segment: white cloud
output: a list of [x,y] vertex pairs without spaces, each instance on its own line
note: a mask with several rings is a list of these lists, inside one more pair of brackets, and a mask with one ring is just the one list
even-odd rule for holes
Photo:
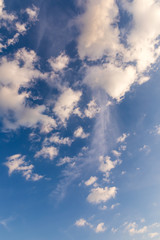
[[50,137],[49,138],[45,138],[44,143],[45,145],[49,145],[50,143],[61,144],[67,145],[70,146],[72,144],[73,140],[68,137],[64,137],[64,138],[59,136],[59,135],[60,134],[56,133],[54,134]]
[[47,147],[43,146],[42,149],[35,154],[35,158],[43,157],[44,158],[50,158],[48,159],[52,160],[58,155],[58,151],[57,148],[53,147],[54,146]]
[[89,225],[89,223],[84,219],[82,218],[80,219],[75,222],[75,225],[79,227],[83,227]]
[[149,146],[147,145],[142,146],[144,147],[139,148],[139,151],[143,151],[147,153],[148,154],[151,150]]
[[91,189],[91,191],[87,198],[88,202],[94,204],[98,204],[104,202],[106,202],[112,198],[114,198],[115,197],[117,192],[117,188],[115,187],[109,187],[111,188],[107,187],[103,188],[98,187],[96,188]]
[[61,166],[67,163],[69,163],[73,161],[75,159],[68,157],[63,157],[65,158],[61,158],[57,164],[57,166]]
[[[46,75],[41,73],[38,69],[35,68],[35,64],[39,61],[34,51],[28,51],[24,48],[17,51],[17,52],[13,57],[13,59],[7,59],[6,57],[2,57],[0,63],[0,74],[1,72],[0,79],[0,114],[2,118],[6,128],[15,129],[21,126],[30,127],[36,127],[39,122],[42,126],[46,125],[50,125],[51,130],[52,129],[57,126],[55,120],[48,116],[43,114],[47,108],[43,105],[38,106],[30,107],[26,105],[26,101],[28,94],[24,91],[20,92],[21,87],[30,87],[31,81],[40,78],[46,78]],[[10,119],[10,115],[12,112],[12,119]]]
[[18,22],[16,23],[16,27],[19,33],[23,33],[26,32],[27,28],[26,30],[26,24],[22,24]]
[[82,138],[83,139],[88,137],[90,135],[86,133],[85,133],[82,127],[79,127],[75,130],[74,135],[76,138]]
[[13,14],[7,13],[7,11],[5,9],[5,5],[3,0],[0,0],[0,20],[2,20],[2,19],[6,21],[12,21],[16,19],[16,16]]
[[25,178],[27,180],[37,181],[43,178],[43,176],[33,173],[33,170],[34,166],[25,161],[25,156],[22,156],[21,154],[18,154],[8,157],[6,163],[5,161],[5,165],[9,168],[9,175],[10,175],[14,172],[20,172]]
[[121,153],[116,150],[112,150],[113,155],[118,158],[121,156]]
[[113,228],[111,229],[112,233],[115,233],[119,230],[117,228]]
[[50,64],[53,70],[54,71],[56,72],[61,71],[65,68],[66,68],[69,63],[69,57],[66,55],[65,54],[63,51],[57,58],[53,58],[53,57],[48,60],[48,61]]
[[120,205],[120,203],[116,203],[116,204],[111,205],[111,208],[112,210],[116,207]]
[[[123,27],[117,23],[121,21],[121,16],[119,13],[118,5],[115,0],[105,1],[107,0],[86,0],[84,6],[84,13],[78,17],[77,21],[80,31],[80,35],[78,39],[78,48],[79,56],[83,59],[86,57],[94,62],[92,65],[88,64],[84,81],[92,87],[100,87],[106,91],[111,97],[119,101],[123,98],[126,92],[130,90],[131,86],[136,83],[141,85],[150,79],[149,74],[148,74],[152,67],[156,62],[160,55],[160,46],[159,42],[160,30],[160,5],[158,1],[152,0],[146,0],[144,6],[140,8],[141,4],[141,0],[130,1],[122,0],[121,3],[121,7],[131,16],[130,19],[125,27]],[[97,60],[102,60],[103,57],[103,60],[97,64]]]
[[105,226],[103,222],[101,223],[99,223],[96,228],[95,231],[97,233],[103,232],[106,231],[107,228]]
[[[31,27],[31,23],[33,23],[36,19],[36,17],[33,17],[34,14],[33,13],[37,12],[38,14],[38,7],[37,9],[34,5],[32,9],[31,8],[27,8],[24,12],[23,10],[23,15],[26,11],[28,14],[29,18],[27,18],[22,15],[20,20],[15,13],[9,13],[9,12],[5,10],[5,5],[3,0],[1,0],[0,3],[0,26],[3,26],[6,30],[6,31],[2,33],[2,35],[0,47],[0,51],[4,51],[3,50],[8,48],[8,46],[13,45],[17,42],[18,42],[20,36],[25,34],[30,27]],[[9,38],[7,37],[11,35],[12,37]]]
[[147,226],[141,227],[143,228],[138,228],[138,224],[137,226],[136,222],[131,222],[133,223],[128,223],[126,227],[126,229],[129,233],[131,235],[142,234],[146,233],[148,229]]
[[79,36],[78,43],[78,48],[79,54],[82,59],[86,56],[93,60],[101,58],[104,54],[105,53],[112,54],[114,53],[116,48],[117,48],[119,31],[117,27],[113,26],[114,21],[115,22],[118,15],[118,10],[117,5],[116,5],[114,0],[98,0],[100,1],[94,0],[87,0],[86,3],[85,9],[85,13],[80,16],[78,20],[79,25],[81,30],[81,35]]
[[70,116],[73,112],[79,101],[82,94],[81,91],[74,91],[70,88],[66,89],[64,91],[60,96],[57,101],[53,110],[63,123],[65,124],[65,121],[69,119]]
[[138,62],[137,63],[137,69],[139,73],[143,72],[154,63],[155,63],[158,57],[159,57],[160,51],[159,47],[156,47],[156,44],[158,44],[158,37],[160,34],[160,5],[158,1],[152,0],[146,0],[144,5],[141,8],[139,7],[142,2],[141,0],[136,0],[132,2],[123,1],[124,3],[124,8],[131,14],[133,18],[132,23],[133,21],[133,27],[131,31],[128,35],[128,43],[130,47],[130,51],[128,52],[128,56],[130,60]]
[[39,13],[39,9],[34,5],[33,4],[32,8],[27,8],[26,11],[27,15],[28,14],[30,21],[34,21],[32,22],[37,21],[38,13]]
[[125,142],[126,138],[130,135],[129,134],[123,133],[122,136],[121,136],[117,139],[117,143],[120,143]]
[[155,233],[149,233],[148,235],[151,239],[160,235],[158,232],[153,232]]
[[159,135],[160,135],[160,125],[158,125],[154,128],[156,128],[156,134]]
[[99,209],[104,211],[108,208],[106,207],[108,206],[104,205],[100,207],[99,208]]
[[86,73],[86,75],[84,81],[86,83],[92,88],[99,87],[103,88],[111,97],[117,99],[119,102],[128,90],[129,91],[131,86],[134,82],[137,76],[136,75],[136,71],[135,67],[131,66],[127,66],[123,68],[118,67],[111,63],[107,64],[105,64],[101,66],[96,66],[88,67]]
[[85,180],[85,185],[88,186],[92,185],[93,184],[97,181],[97,177],[93,176],[91,176],[86,182]]
[[111,161],[110,157],[108,156],[105,157],[101,156],[100,156],[99,160],[100,164],[99,169],[101,172],[105,173],[107,178],[109,177],[109,174],[111,170],[115,168],[117,164],[121,163],[121,161],[119,160]]
[[86,117],[90,118],[94,118],[96,114],[100,112],[100,109],[97,105],[95,101],[96,100],[94,100],[90,101],[87,105],[87,107],[84,112]]

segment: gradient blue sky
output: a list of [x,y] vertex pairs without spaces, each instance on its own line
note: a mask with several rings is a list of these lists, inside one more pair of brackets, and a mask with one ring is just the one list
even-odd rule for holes
[[33,0],[24,1],[16,0],[0,0],[0,157],[0,237],[4,240],[78,240],[82,239],[91,240],[139,240],[160,239],[160,159],[160,112],[159,108],[160,98],[160,75],[159,71],[160,61],[160,1],[152,0],[75,0],[41,0],[37,1]]

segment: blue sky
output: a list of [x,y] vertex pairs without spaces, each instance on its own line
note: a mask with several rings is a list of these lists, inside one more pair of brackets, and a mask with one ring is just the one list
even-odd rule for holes
[[40,1],[0,0],[0,154],[1,158],[0,167],[0,235],[3,240],[62,240],[77,240],[81,239],[92,240],[137,240],[160,239],[160,195],[159,191],[160,177],[159,173],[160,117],[159,103],[160,99],[159,65],[160,53],[160,2],[155,0],[122,0],[118,1],[112,0],[54,0]]

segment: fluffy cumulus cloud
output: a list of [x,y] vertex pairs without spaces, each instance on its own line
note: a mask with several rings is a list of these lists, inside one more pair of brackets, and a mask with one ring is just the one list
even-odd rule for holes
[[108,156],[105,157],[101,156],[100,156],[99,160],[100,164],[99,169],[102,173],[106,173],[105,174],[108,179],[111,170],[115,168],[117,165],[118,164],[119,164],[122,162],[119,160],[112,161],[110,157]]
[[75,224],[77,227],[81,227],[88,226],[90,224],[84,219],[82,218],[78,220],[75,222]]
[[[86,68],[86,75],[84,81],[86,83],[93,88],[101,87],[106,91],[109,96],[119,101],[123,98],[126,92],[130,90],[131,87],[134,83],[141,84],[149,80],[150,78],[148,73],[154,63],[155,64],[160,55],[159,39],[160,33],[160,5],[158,1],[152,0],[143,1],[139,0],[132,1],[122,0],[121,5],[123,11],[126,11],[129,16],[128,24],[125,28],[121,26],[121,13],[115,0],[111,0],[107,1],[103,0],[98,1],[96,0],[87,0],[84,5],[84,12],[77,20],[80,31],[80,34],[78,40],[78,51],[81,59],[88,58],[88,60],[92,60],[92,65],[89,64]],[[140,8],[141,4],[144,6]],[[97,65],[97,60],[99,61]]]
[[30,21],[34,21],[32,22],[37,21],[39,10],[34,4],[31,8],[27,8],[26,11],[27,15],[28,14]]
[[83,218],[80,219],[75,222],[75,226],[79,227],[83,227],[88,226],[89,228],[94,230],[96,234],[97,233],[100,233],[105,232],[107,228],[105,226],[103,222],[100,223],[95,227],[90,223]]
[[74,111],[79,101],[82,94],[82,92],[80,91],[75,91],[70,88],[68,88],[63,91],[63,92],[59,97],[57,101],[53,110],[59,118],[61,121],[61,122],[65,124],[66,120],[68,120],[71,115]]
[[86,0],[85,12],[78,20],[80,26],[81,32],[80,36],[78,40],[78,48],[79,54],[81,58],[88,57],[93,60],[101,58],[104,54],[108,52],[109,53],[113,54],[113,53],[117,47],[118,41],[117,43],[118,39],[119,32],[117,27],[113,26],[113,23],[118,20],[116,20],[118,15],[118,8],[114,0],[104,1],[106,0],[99,0],[101,1],[93,0],[88,0],[87,2]]
[[103,232],[106,231],[106,228],[103,222],[101,223],[99,223],[96,228],[95,231],[97,233]]
[[82,127],[79,127],[75,130],[74,135],[76,138],[82,138],[83,139],[88,137],[90,135],[87,133],[85,133]]
[[63,51],[57,58],[53,58],[53,57],[48,60],[48,63],[49,61],[51,68],[52,66],[53,71],[57,72],[61,71],[65,68],[66,68],[69,62],[69,57],[66,55],[65,54]]
[[70,146],[72,144],[73,140],[68,137],[64,137],[64,138],[59,136],[59,134],[57,133],[53,134],[52,135],[52,136],[48,138],[45,138],[44,143],[44,145],[48,145],[54,143],[58,145],[62,145],[61,144]]
[[[6,31],[1,34],[0,43],[0,52],[1,52],[5,49],[6,49],[11,45],[13,45],[19,41],[20,36],[24,35],[27,31],[37,19],[38,14],[39,10],[36,6],[33,5],[32,8],[27,8],[25,11],[21,12],[21,19],[19,19],[15,13],[11,13],[6,10],[5,5],[3,0],[1,0],[0,3],[0,27],[5,27]],[[29,18],[26,18],[25,13],[27,13],[28,17]]]
[[102,188],[99,187],[91,189],[91,191],[87,198],[88,202],[93,204],[97,204],[101,203],[106,202],[111,199],[115,197],[117,192],[117,188],[115,187],[108,187]]
[[89,84],[89,86],[94,87],[100,87],[106,90],[107,93],[113,98],[117,99],[118,101],[124,96],[125,92],[130,90],[130,86],[134,83],[136,76],[136,72],[135,67],[131,66],[127,66],[123,68],[120,68],[111,63],[109,64],[105,64],[101,66],[96,66],[88,67],[86,72],[86,76],[84,80],[85,83]]
[[120,205],[120,203],[115,203],[117,204],[112,204],[111,207],[112,210],[116,208],[116,207]]
[[126,138],[130,135],[128,134],[124,133],[119,137],[117,139],[117,143],[121,143],[125,142]]
[[93,176],[91,176],[86,182],[85,180],[85,185],[88,186],[92,185],[93,184],[97,181],[97,177]]
[[42,158],[47,158],[51,160],[52,160],[58,155],[58,151],[57,148],[56,148],[52,146],[49,147],[43,146],[42,149],[35,154],[35,158],[44,157]]
[[137,226],[136,222],[131,222],[133,223],[128,223],[126,227],[126,229],[129,233],[131,235],[142,234],[146,233],[148,229],[147,230],[147,226],[141,227],[143,228],[138,228],[138,224]]
[[22,154],[18,154],[8,157],[6,162],[5,163],[9,170],[9,175],[10,175],[15,172],[18,172],[22,174],[25,178],[27,180],[37,181],[43,178],[43,176],[33,173],[34,166],[28,162],[25,161],[25,158],[27,157],[20,155]]
[[51,129],[56,126],[56,121],[44,113],[46,109],[45,105],[36,105],[31,107],[26,104],[26,99],[29,97],[27,91],[19,91],[23,88],[29,88],[32,81],[38,78],[45,78],[46,76],[39,71],[35,66],[37,63],[38,59],[34,51],[28,51],[24,48],[19,50],[18,51],[11,60],[6,57],[2,57],[0,61],[0,73],[1,71],[0,80],[0,114],[3,120],[4,124],[6,128],[15,129],[21,126],[30,127],[36,127],[39,122],[42,126],[47,125]]
[[96,100],[91,100],[87,105],[87,107],[84,112],[85,116],[89,118],[91,118],[95,117],[96,114],[100,112],[100,109],[97,105],[95,101]]

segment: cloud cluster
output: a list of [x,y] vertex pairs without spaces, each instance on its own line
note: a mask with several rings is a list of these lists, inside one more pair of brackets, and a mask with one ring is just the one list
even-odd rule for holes
[[26,99],[29,97],[27,91],[21,91],[22,88],[29,88],[32,81],[38,78],[45,79],[46,75],[42,73],[37,69],[36,65],[38,62],[38,58],[33,50],[27,51],[24,47],[16,52],[12,59],[6,57],[2,57],[0,61],[0,74],[1,72],[0,79],[0,114],[6,128],[11,129],[15,129],[21,126],[30,127],[36,127],[38,123],[41,124],[42,128],[45,126],[44,131],[51,129],[56,127],[56,123],[54,119],[43,113],[47,110],[45,105],[36,105],[32,107],[26,104]]
[[117,188],[115,187],[108,187],[102,188],[99,187],[91,189],[91,191],[87,198],[87,200],[88,202],[93,204],[97,204],[101,203],[106,202],[111,199],[115,197],[117,192]]
[[91,176],[86,182],[85,180],[85,185],[88,186],[89,186],[93,184],[97,181],[97,177],[95,176]]
[[53,110],[55,113],[59,118],[63,124],[66,124],[66,120],[68,120],[71,114],[73,114],[76,107],[81,97],[82,93],[81,91],[75,91],[70,88],[66,88],[59,97],[55,105]]
[[79,127],[75,130],[74,135],[76,138],[82,138],[83,139],[88,137],[89,135],[89,134],[84,132],[83,128],[81,126]]
[[56,148],[52,146],[48,146],[50,147],[43,146],[42,149],[37,152],[36,151],[35,158],[44,157],[42,158],[47,158],[51,160],[52,160],[58,155],[58,151],[57,148]]
[[95,233],[100,233],[105,232],[107,228],[105,226],[104,222],[99,223],[95,228],[93,225],[83,218],[82,218],[80,219],[75,222],[75,226],[79,227],[83,227],[87,226],[95,231]]
[[[160,55],[159,37],[160,35],[160,5],[158,1],[152,0],[146,0],[143,7],[138,7],[142,5],[141,0],[130,1],[124,0],[121,1],[121,11],[119,8],[115,0],[111,0],[107,1],[103,0],[98,1],[96,0],[87,0],[84,6],[84,13],[77,18],[78,25],[80,30],[80,34],[78,40],[78,51],[81,59],[87,58],[87,59],[92,61],[92,65],[88,64],[86,68],[86,75],[84,81],[86,83],[93,88],[98,87],[105,89],[105,90],[109,96],[119,101],[123,98],[126,92],[130,90],[131,87],[134,83],[141,84],[149,80],[149,72],[151,68],[157,61]],[[124,11],[129,17],[125,27],[122,26],[121,21],[121,15]]]
[[[10,13],[5,10],[5,5],[3,0],[0,0],[0,27],[5,27],[8,34],[7,36],[5,32],[1,35],[0,42],[0,52],[1,52],[5,49],[6,49],[11,45],[13,45],[19,41],[20,36],[24,35],[31,26],[37,19],[39,10],[36,6],[33,5],[32,8],[28,8],[23,11],[24,16],[19,19],[18,18],[16,14]],[[25,13],[26,13],[28,17],[27,18],[25,21],[21,19],[24,19]]]
[[5,163],[9,170],[9,175],[10,175],[15,172],[19,172],[20,173],[24,176],[26,180],[37,181],[43,178],[43,177],[44,176],[33,173],[34,166],[28,162],[25,161],[25,158],[27,157],[20,155],[22,154],[18,154],[8,157],[6,162]]

